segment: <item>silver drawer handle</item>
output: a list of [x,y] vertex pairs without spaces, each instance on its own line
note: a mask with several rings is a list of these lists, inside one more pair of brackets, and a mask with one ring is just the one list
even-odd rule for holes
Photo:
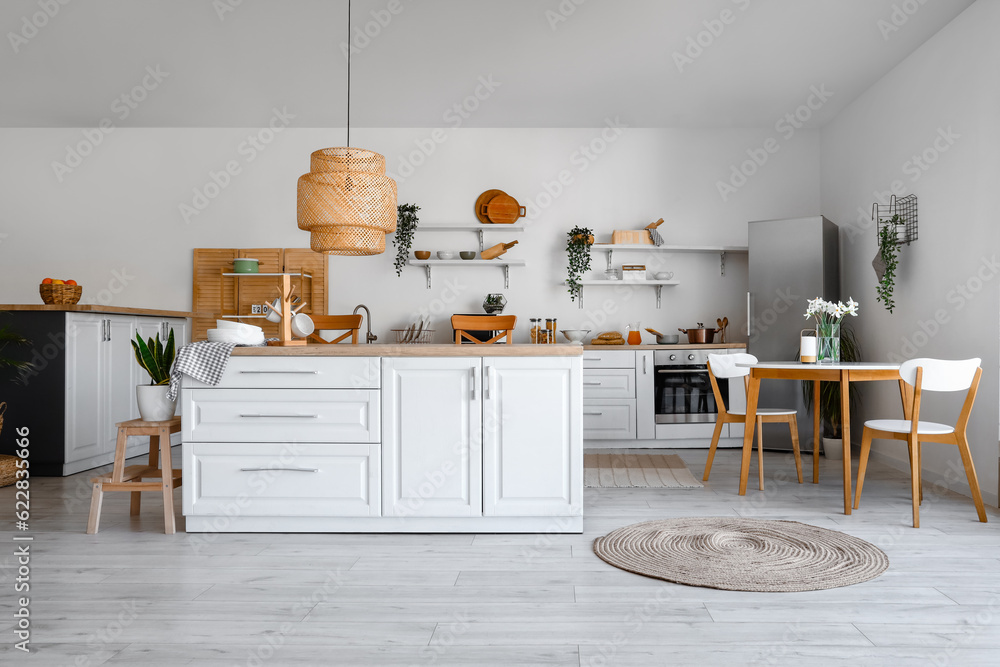
[[289,467],[275,468],[259,467],[257,468],[241,468],[241,472],[260,472],[283,471],[297,472],[316,473],[320,472],[320,470],[316,468],[293,468]]
[[320,415],[313,414],[309,415],[305,414],[241,414],[240,418],[294,418],[309,419],[318,418]]
[[590,412],[585,412],[582,414],[586,415],[590,415],[599,416],[603,415],[603,412],[597,411],[596,412],[592,411]]
[[319,374],[319,371],[311,370],[313,371],[305,370],[244,370],[239,372],[242,374]]
[[601,361],[603,357],[595,356],[584,356],[584,360],[591,361]]
[[600,386],[603,384],[600,382],[583,382],[584,386]]
[[695,370],[658,370],[657,373],[662,374],[671,374],[669,375],[678,374],[707,374],[707,369]]

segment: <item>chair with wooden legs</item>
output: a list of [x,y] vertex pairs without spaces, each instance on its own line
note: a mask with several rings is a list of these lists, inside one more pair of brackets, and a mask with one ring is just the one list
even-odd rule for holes
[[[744,424],[746,417],[745,411],[730,410],[725,404],[717,380],[727,380],[738,377],[744,377],[744,392],[749,384],[749,368],[736,366],[737,363],[757,363],[757,359],[754,355],[740,353],[727,355],[713,354],[708,355],[708,367],[710,380],[718,410],[716,424],[706,464],[703,480],[708,481],[723,425],[729,423]],[[763,490],[764,483],[763,460],[763,424],[768,423],[787,423],[789,427],[797,475],[798,483],[803,483],[796,414],[796,409],[766,408],[758,408],[756,416],[759,488]]]
[[[498,316],[454,315],[450,320],[455,333],[455,344],[460,344],[465,339],[478,344],[493,344],[506,336],[506,344],[513,344],[513,331],[516,325],[516,316]],[[497,335],[485,340],[480,340],[471,335],[468,331],[498,331]]]
[[[130,515],[135,516],[140,512],[141,491],[153,491],[162,493],[164,506],[164,525],[166,534],[174,534],[176,530],[174,509],[173,490],[182,484],[182,470],[172,468],[170,435],[181,430],[181,418],[177,415],[168,421],[150,422],[137,419],[117,423],[118,429],[115,454],[112,472],[91,479],[93,489],[87,534],[96,534],[98,530],[104,492],[131,492]],[[150,436],[148,465],[124,466],[128,436]],[[146,482],[142,479],[156,479],[160,481]]]
[[[955,360],[943,360],[920,358],[904,362],[899,369],[901,392],[904,397],[904,420],[870,420],[865,422],[853,509],[858,509],[873,438],[899,440],[907,443],[911,470],[911,487],[913,527],[919,528],[919,506],[922,500],[921,448],[924,442],[936,442],[957,446],[965,469],[971,493],[980,522],[988,522],[966,434],[967,426],[982,374],[981,359]],[[919,420],[923,391],[942,392],[968,391],[955,427]]]
[[[350,337],[352,344],[358,344],[359,334],[363,316],[359,314],[354,315],[324,316],[310,316],[315,326],[315,331],[306,338],[310,341],[325,344],[336,344]],[[319,335],[320,330],[345,331],[342,335],[327,341]]]

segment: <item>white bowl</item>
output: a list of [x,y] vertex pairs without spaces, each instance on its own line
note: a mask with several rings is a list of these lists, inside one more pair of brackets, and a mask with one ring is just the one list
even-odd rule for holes
[[456,253],[452,251],[437,251],[436,255],[437,255],[438,259],[443,260],[450,260],[456,258]]
[[657,280],[669,280],[673,278],[673,272],[659,272],[654,275]]
[[582,330],[572,329],[570,330],[561,330],[564,337],[571,343],[581,343],[592,330]]

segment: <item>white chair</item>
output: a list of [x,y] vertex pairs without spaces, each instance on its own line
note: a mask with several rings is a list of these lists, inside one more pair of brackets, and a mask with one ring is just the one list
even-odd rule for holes
[[[905,415],[908,419],[868,420],[864,427],[854,507],[858,508],[873,438],[907,441],[911,470],[911,486],[913,513],[913,526],[919,529],[919,504],[922,499],[921,448],[923,442],[937,442],[955,445],[959,449],[980,522],[988,522],[966,435],[966,429],[982,373],[980,358],[953,361],[922,358],[903,362],[899,372],[903,383],[912,387],[912,404]],[[950,392],[968,391],[955,427],[932,422],[920,421],[922,391]]]
[[[749,368],[736,366],[737,363],[757,363],[757,358],[749,354],[741,353],[728,355],[712,354],[708,355],[708,365],[709,375],[718,410],[718,415],[704,474],[703,480],[708,481],[711,468],[719,441],[723,424],[731,423],[745,424],[746,411],[729,411],[722,398],[717,379],[744,378],[744,392],[749,387]],[[759,488],[763,490],[764,481],[763,464],[763,423],[788,423],[792,442],[798,482],[803,482],[796,415],[795,409],[766,408],[758,407],[756,415],[758,455]]]

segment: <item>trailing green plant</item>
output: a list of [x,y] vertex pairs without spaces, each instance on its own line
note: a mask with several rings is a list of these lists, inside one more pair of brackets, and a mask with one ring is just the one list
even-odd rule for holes
[[582,287],[580,280],[584,274],[591,270],[591,246],[593,242],[592,231],[588,228],[576,226],[567,233],[567,242],[566,249],[568,257],[567,277],[568,291],[573,301],[580,295]]
[[887,310],[892,313],[895,306],[893,298],[894,284],[898,262],[899,246],[896,226],[904,224],[905,220],[897,214],[893,215],[891,219],[880,221],[879,228],[879,254],[885,268],[876,288],[877,300],[883,303]]
[[396,258],[394,262],[397,276],[401,276],[401,272],[407,261],[414,234],[419,222],[417,212],[421,208],[414,204],[398,204],[397,209],[397,227],[393,237],[393,243],[397,250]]
[[0,369],[5,375],[10,374],[11,381],[18,382],[23,381],[25,372],[33,366],[32,362],[20,360],[7,356],[4,352],[8,346],[19,347],[29,345],[30,341],[15,331],[8,325],[4,325],[0,327]]
[[[823,437],[832,438],[842,438],[841,387],[840,382],[825,382],[820,382],[820,402],[819,407],[821,420],[823,425]],[[845,323],[840,329],[840,362],[856,362],[861,361],[862,352],[854,329]],[[802,386],[803,397],[807,409],[812,409],[814,389],[812,381],[803,381]],[[860,394],[859,383],[855,382],[850,384],[850,409],[855,412],[860,406]]]
[[169,384],[171,367],[175,357],[175,342],[173,328],[168,335],[166,346],[161,343],[158,333],[155,338],[149,338],[148,342],[144,342],[137,332],[132,344],[138,364],[150,375],[152,385],[164,385]]

